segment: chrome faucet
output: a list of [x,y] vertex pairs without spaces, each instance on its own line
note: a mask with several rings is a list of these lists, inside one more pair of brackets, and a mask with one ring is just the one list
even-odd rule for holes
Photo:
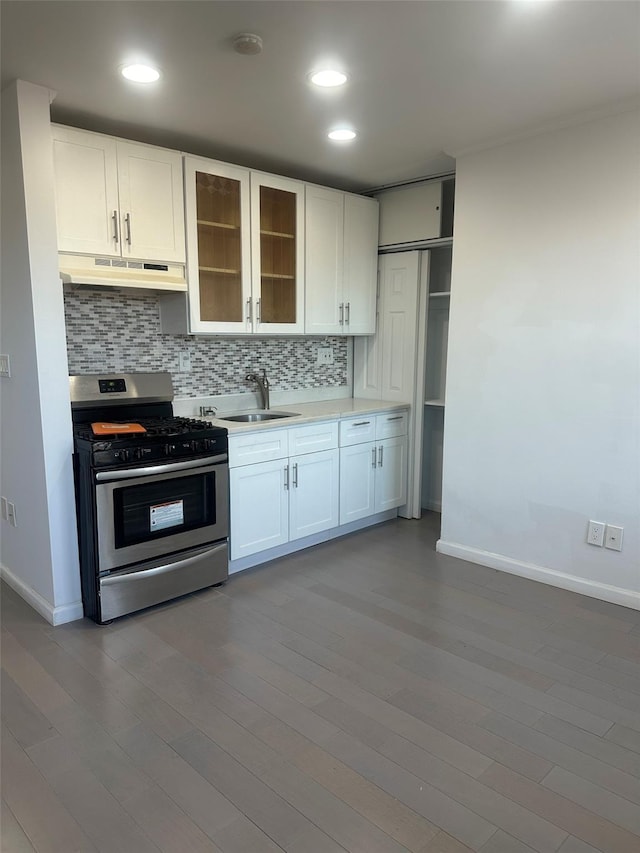
[[266,375],[266,371],[263,367],[261,374],[257,373],[248,373],[245,378],[246,381],[251,381],[256,382],[261,396],[262,404],[262,408],[266,410],[270,409],[269,390],[269,382]]

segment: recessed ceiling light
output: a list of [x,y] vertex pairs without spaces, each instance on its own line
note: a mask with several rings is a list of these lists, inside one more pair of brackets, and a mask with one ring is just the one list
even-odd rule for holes
[[159,70],[151,66],[138,63],[123,66],[121,69],[122,76],[131,81],[141,83],[149,83],[157,81],[160,76]]
[[338,141],[348,141],[354,139],[357,135],[355,131],[345,128],[341,128],[332,130],[328,133],[328,137],[333,140]]
[[309,79],[314,84],[321,87],[335,87],[343,85],[348,79],[346,73],[333,69],[324,69],[311,74]]

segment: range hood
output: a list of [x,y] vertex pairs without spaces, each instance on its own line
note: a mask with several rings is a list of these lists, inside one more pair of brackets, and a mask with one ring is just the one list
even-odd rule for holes
[[187,291],[187,284],[185,276],[185,266],[181,264],[68,254],[59,253],[60,278],[64,284],[91,285],[95,286],[140,288],[159,291]]

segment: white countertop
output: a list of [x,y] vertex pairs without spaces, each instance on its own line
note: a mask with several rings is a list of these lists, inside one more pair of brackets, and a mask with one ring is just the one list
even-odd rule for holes
[[[361,414],[402,410],[409,408],[409,404],[377,400],[356,398],[343,398],[331,400],[324,400],[271,407],[275,411],[295,412],[297,416],[250,423],[227,421],[222,417],[211,418],[214,425],[227,428],[229,434],[293,426],[319,421],[345,418]],[[235,411],[227,414],[241,414]],[[255,409],[251,411],[261,411]]]

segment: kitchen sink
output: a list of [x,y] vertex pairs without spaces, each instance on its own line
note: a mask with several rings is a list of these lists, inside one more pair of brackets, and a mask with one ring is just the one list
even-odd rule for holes
[[242,413],[234,415],[223,416],[219,416],[219,420],[234,422],[248,423],[269,421],[270,420],[297,417],[299,413],[266,410],[258,412]]

